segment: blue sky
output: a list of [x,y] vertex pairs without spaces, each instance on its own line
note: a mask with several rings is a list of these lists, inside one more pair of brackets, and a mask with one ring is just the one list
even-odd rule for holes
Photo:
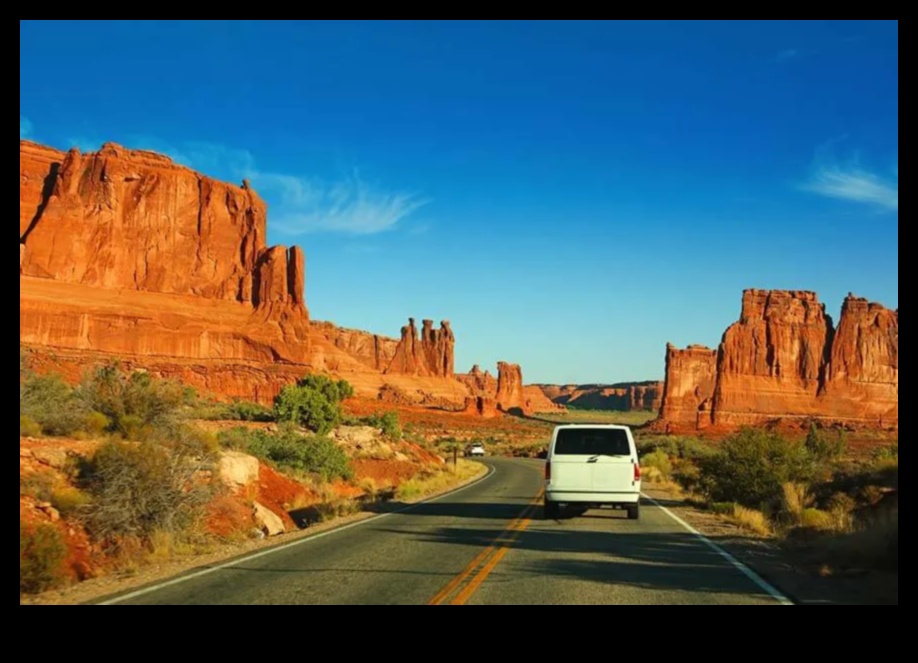
[[314,318],[394,336],[409,317],[450,320],[457,335],[457,370],[504,360],[522,363],[526,382],[606,382],[663,378],[665,344],[716,343],[738,313],[744,287],[816,290],[835,319],[848,291],[898,308],[898,22],[140,22],[20,21],[20,136],[62,148],[96,149],[104,141],[163,151],[211,175],[237,182],[247,175],[269,204],[269,241],[303,246],[307,256],[307,301]]

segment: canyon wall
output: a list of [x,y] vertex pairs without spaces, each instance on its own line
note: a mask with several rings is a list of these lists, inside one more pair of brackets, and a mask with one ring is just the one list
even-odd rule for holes
[[467,404],[467,411],[472,412],[477,410],[490,413],[492,409],[507,413],[511,412],[527,414],[561,411],[564,407],[551,402],[537,385],[524,385],[522,371],[519,365],[506,362],[498,362],[498,374],[496,378],[488,371],[484,371],[476,364],[467,374],[459,374],[455,377],[469,389],[473,397]]
[[63,151],[20,140],[20,344],[33,349],[39,366],[54,362],[57,370],[76,379],[88,363],[117,358],[128,366],[178,378],[217,395],[269,401],[282,386],[309,372],[330,372],[351,380],[361,395],[375,398],[386,384],[405,391],[412,402],[451,403],[461,408],[471,391],[452,377],[455,338],[447,321],[437,329],[425,320],[419,338],[412,322],[399,340],[310,320],[305,297],[305,255],[299,247],[267,247],[267,207],[247,181],[238,186],[211,179],[158,154],[107,143],[97,152]]
[[597,410],[630,411],[652,411],[656,412],[660,410],[663,392],[663,382],[645,382],[641,383],[624,383],[608,385],[595,384],[589,385],[537,385],[543,395],[556,404],[584,409]]
[[814,292],[750,290],[744,292],[740,319],[725,332],[717,352],[696,345],[684,351],[668,346],[666,361],[667,370],[660,423],[676,427],[705,428],[709,426],[732,428],[775,420],[802,421],[813,419],[881,427],[898,426],[898,312],[851,295],[845,300],[837,329]]

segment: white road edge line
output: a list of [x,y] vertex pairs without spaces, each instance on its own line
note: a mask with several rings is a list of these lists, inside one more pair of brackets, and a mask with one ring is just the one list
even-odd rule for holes
[[685,529],[692,534],[732,565],[772,598],[782,605],[792,606],[796,604],[747,566],[675,514],[648,495],[641,495],[646,499]]
[[311,536],[302,539],[241,558],[230,562],[157,584],[95,605],[102,606],[111,606],[193,580],[258,559],[265,557],[336,534],[359,527],[365,526],[389,517],[409,512],[422,505],[436,502],[468,490],[490,479],[496,473],[496,468],[492,465],[488,465],[489,471],[486,475],[467,485],[433,498],[416,503],[392,512],[376,516]]

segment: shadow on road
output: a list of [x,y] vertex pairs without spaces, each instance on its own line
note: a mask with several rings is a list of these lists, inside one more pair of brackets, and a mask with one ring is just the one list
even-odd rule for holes
[[[692,593],[709,593],[769,597],[738,571],[727,564],[723,558],[690,534],[674,533],[602,532],[560,529],[554,530],[529,528],[511,545],[514,552],[512,567],[505,567],[491,576],[489,583],[522,582],[542,583],[551,578],[612,585],[619,587],[681,593],[687,600],[697,602]],[[419,542],[467,546],[479,548],[491,545],[495,537],[493,529],[443,528],[434,533],[416,537]]]

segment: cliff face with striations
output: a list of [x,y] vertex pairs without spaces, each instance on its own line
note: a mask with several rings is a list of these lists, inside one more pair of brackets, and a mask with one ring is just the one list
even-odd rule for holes
[[844,303],[839,325],[835,333],[824,385],[821,397],[829,411],[838,412],[853,419],[876,422],[880,427],[898,425],[898,310],[894,311],[850,294]]
[[419,339],[412,328],[399,340],[310,321],[305,298],[305,255],[299,248],[266,246],[267,207],[246,181],[240,186],[220,182],[172,162],[168,157],[107,143],[96,153],[64,152],[20,140],[20,343],[36,351],[35,360],[42,366],[42,351],[57,362],[54,369],[75,378],[89,363],[117,358],[127,366],[181,379],[198,388],[221,395],[269,401],[282,386],[308,372],[330,372],[350,380],[361,395],[375,398],[386,384],[405,392],[411,402],[451,403],[461,408],[471,391],[453,378],[454,335],[447,322],[437,329],[426,320]]
[[727,427],[758,424],[775,419],[790,420],[817,419],[887,427],[898,425],[898,312],[850,295],[845,301],[837,330],[815,293],[804,291],[780,291],[745,290],[740,320],[726,331],[717,352],[696,346],[687,350],[667,349],[667,377],[660,423],[698,428],[710,426]]
[[704,346],[694,345],[684,349],[679,349],[669,343],[666,354],[666,379],[664,385],[661,408],[661,418],[668,423],[692,426],[703,426],[704,413],[709,412],[716,384],[717,360],[717,352]]
[[74,149],[64,154],[21,140],[20,157],[21,185],[20,244],[26,246],[26,255],[21,266],[23,275],[91,286],[184,295],[254,304],[281,302],[302,305],[303,253],[288,256],[283,248],[266,248],[266,205],[245,182],[241,187],[219,182],[173,163],[169,158],[151,152],[130,150],[108,142],[99,152],[85,155]]

